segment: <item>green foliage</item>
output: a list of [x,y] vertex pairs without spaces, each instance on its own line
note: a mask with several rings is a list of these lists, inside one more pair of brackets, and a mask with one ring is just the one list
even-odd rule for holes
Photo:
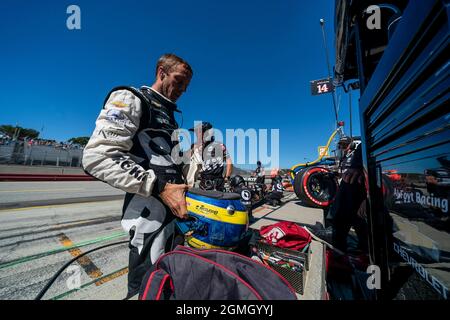
[[90,138],[88,137],[75,137],[70,139],[69,138],[68,142],[81,145],[81,146],[85,146],[88,142]]
[[26,138],[33,139],[37,138],[40,134],[39,131],[33,129],[27,128],[23,128],[19,126],[4,125],[0,125],[0,132],[6,133],[8,135],[12,138],[16,135],[20,139]]
[[0,132],[4,133],[12,137],[13,136],[16,129],[17,128],[10,125],[1,125],[0,128]]

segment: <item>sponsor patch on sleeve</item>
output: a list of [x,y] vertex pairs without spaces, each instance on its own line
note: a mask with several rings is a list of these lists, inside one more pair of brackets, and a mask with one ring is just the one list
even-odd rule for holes
[[108,110],[105,117],[107,121],[114,123],[120,126],[121,127],[128,126],[132,126],[133,124],[126,116],[122,111],[115,109],[111,109],[109,110]]
[[119,108],[122,108],[127,107],[130,105],[121,101],[114,101],[112,102],[111,103],[111,104]]
[[125,118],[125,117],[121,111],[113,109],[111,109],[107,111],[107,115],[106,116],[108,120],[124,120]]

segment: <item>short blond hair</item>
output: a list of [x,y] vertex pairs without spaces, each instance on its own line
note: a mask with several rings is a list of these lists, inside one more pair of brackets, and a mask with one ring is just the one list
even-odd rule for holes
[[159,58],[157,63],[155,72],[155,76],[157,76],[159,67],[163,67],[162,68],[166,73],[170,73],[177,65],[182,64],[186,66],[186,68],[192,76],[193,72],[191,67],[188,62],[174,54],[169,53],[163,55]]

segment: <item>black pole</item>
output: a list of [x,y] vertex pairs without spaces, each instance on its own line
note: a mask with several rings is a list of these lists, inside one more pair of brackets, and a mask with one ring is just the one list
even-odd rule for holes
[[[331,69],[329,59],[328,49],[326,43],[326,37],[324,29],[324,19],[320,19],[321,28],[322,28],[323,39],[326,57],[326,59],[328,70],[328,78],[330,82],[331,80]],[[332,93],[332,97],[334,109],[335,116],[336,122],[336,126],[337,128],[338,120],[338,116],[336,102],[335,92],[333,89]]]

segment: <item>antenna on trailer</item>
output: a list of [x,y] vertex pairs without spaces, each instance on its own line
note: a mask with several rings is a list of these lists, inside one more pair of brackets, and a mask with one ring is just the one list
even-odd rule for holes
[[359,83],[359,81],[354,81],[356,82],[350,83],[348,84],[347,89],[344,82],[343,86],[342,86],[345,92],[349,94],[349,108],[350,126],[350,138],[354,137],[352,135],[352,91],[360,88]]
[[[324,27],[324,23],[325,23],[324,19],[320,19],[320,24],[322,29],[323,39],[326,57],[326,59],[328,70],[328,77],[329,81],[332,81],[331,74],[331,70],[330,63],[329,59],[328,48],[326,44],[326,37]],[[338,115],[336,103],[336,99],[334,90],[330,93],[332,93],[332,97],[335,115],[336,122],[336,126],[338,126]]]

